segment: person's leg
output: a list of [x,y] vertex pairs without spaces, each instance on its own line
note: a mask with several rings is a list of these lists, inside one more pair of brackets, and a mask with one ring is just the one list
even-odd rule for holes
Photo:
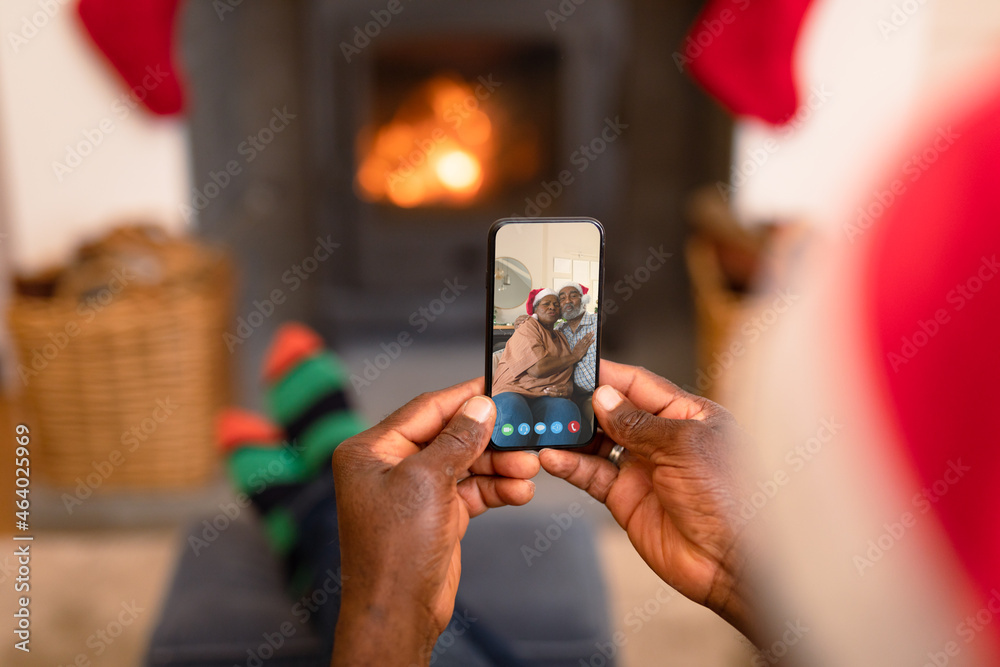
[[[502,392],[492,397],[497,409],[497,417],[492,439],[498,446],[516,448],[529,446],[531,437],[533,422],[531,411],[523,395],[511,392]],[[526,429],[521,425],[528,425]]]
[[220,447],[228,456],[228,469],[236,490],[247,495],[259,511],[268,537],[275,552],[285,557],[292,583],[308,583],[313,573],[299,573],[297,546],[302,535],[300,525],[313,503],[322,501],[325,494],[332,497],[332,486],[319,485],[323,492],[310,489],[313,480],[330,476],[330,459],[335,448],[344,440],[364,430],[365,422],[349,407],[345,391],[346,369],[333,353],[325,349],[322,338],[303,325],[289,322],[280,328],[268,349],[263,374],[272,421],[238,409],[228,409],[220,415],[217,425],[217,436]]
[[219,417],[217,435],[220,447],[227,455],[227,465],[235,490],[248,497],[258,512],[271,548],[280,556],[286,569],[288,592],[298,605],[297,619],[312,623],[328,654],[332,652],[333,633],[340,602],[340,558],[336,504],[330,463],[333,450],[345,439],[365,429],[364,421],[350,408],[346,394],[346,369],[315,332],[301,325],[287,324],[278,331],[265,359],[264,378],[272,420],[237,409],[227,410]]
[[[545,397],[533,398],[532,407],[532,415],[534,424],[543,423],[547,426],[545,432],[538,436],[537,445],[541,447],[572,444],[578,442],[579,433],[572,433],[569,429],[569,423],[574,422],[580,423],[581,415],[579,407],[572,401],[565,398]],[[560,424],[554,430],[552,426],[556,423]]]
[[[312,625],[323,646],[324,664],[329,663],[340,606],[342,583],[337,505],[329,459],[339,442],[364,429],[364,424],[349,407],[345,389],[347,373],[333,354],[325,349],[319,335],[300,325],[285,325],[275,337],[265,361],[264,377],[268,392],[269,407],[276,424],[264,417],[232,409],[219,418],[218,442],[228,456],[228,467],[236,489],[249,497],[260,514],[272,548],[281,555],[287,569],[288,589],[296,620]],[[435,665],[442,667],[486,666],[492,656],[503,655],[482,632],[450,633],[435,650]],[[530,411],[522,398],[519,406],[509,398],[500,401],[516,404],[508,413],[525,422],[531,422]],[[449,627],[468,622],[458,617],[465,607],[457,606]],[[493,664],[511,664],[495,660]]]

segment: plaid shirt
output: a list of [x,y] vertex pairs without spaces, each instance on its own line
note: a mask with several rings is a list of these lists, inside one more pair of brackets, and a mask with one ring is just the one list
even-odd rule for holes
[[591,332],[595,333],[595,340],[591,344],[582,360],[576,364],[574,371],[574,383],[579,389],[590,392],[594,391],[596,384],[595,368],[596,364],[596,337],[597,317],[596,313],[584,313],[575,333],[566,321],[561,324],[559,329],[566,337],[572,347],[585,335]]

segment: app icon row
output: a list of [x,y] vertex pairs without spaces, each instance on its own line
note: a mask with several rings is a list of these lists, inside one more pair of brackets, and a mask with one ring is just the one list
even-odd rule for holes
[[[532,430],[539,435],[543,434],[549,431],[554,434],[560,434],[564,429],[564,424],[559,421],[555,421],[549,424],[538,422],[533,425],[526,423],[521,423],[516,428],[517,432],[522,435],[528,435]],[[574,434],[580,432],[580,423],[576,421],[571,421],[565,425],[565,429],[569,432]],[[509,436],[513,434],[515,430],[515,425],[508,423],[504,423],[501,428],[501,433],[505,436]]]

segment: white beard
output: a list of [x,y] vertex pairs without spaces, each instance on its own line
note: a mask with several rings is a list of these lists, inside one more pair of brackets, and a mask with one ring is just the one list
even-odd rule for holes
[[563,312],[563,318],[568,321],[570,321],[580,316],[585,312],[585,308],[582,303],[579,307],[567,313]]

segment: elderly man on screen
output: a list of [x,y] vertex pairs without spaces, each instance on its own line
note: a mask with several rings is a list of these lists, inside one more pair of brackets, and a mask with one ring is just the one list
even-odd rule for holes
[[[586,307],[590,301],[587,287],[575,282],[569,282],[559,290],[558,296],[562,317],[566,320],[555,329],[564,334],[571,347],[575,345],[589,335],[592,342],[596,336],[597,320],[597,313],[586,313]],[[591,394],[595,390],[596,380],[596,345],[591,343],[582,359],[574,367],[573,379],[577,393]]]

